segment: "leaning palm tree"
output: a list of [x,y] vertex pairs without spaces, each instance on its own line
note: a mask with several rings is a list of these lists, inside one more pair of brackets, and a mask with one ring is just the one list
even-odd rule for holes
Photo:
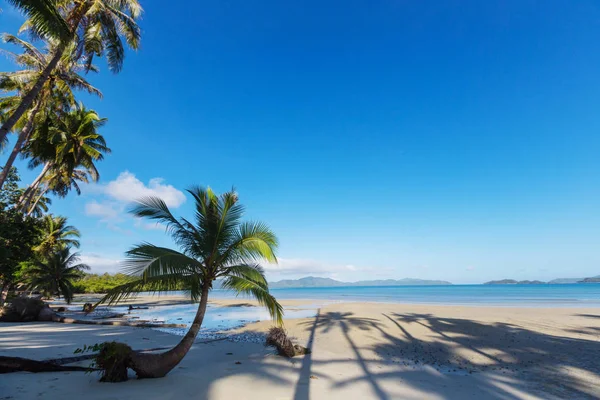
[[79,239],[81,235],[79,230],[73,226],[69,225],[66,217],[60,216],[46,215],[41,222],[41,243],[34,248],[34,250],[44,256],[63,249],[73,247],[79,248],[80,244]]
[[[23,115],[13,128],[19,132],[17,140],[6,162],[4,171],[8,171],[27,142],[33,130],[34,123],[44,119],[44,115],[52,114],[76,105],[74,90],[84,90],[91,94],[102,97],[101,92],[89,83],[79,72],[86,70],[98,71],[94,65],[89,68],[78,60],[75,54],[77,50],[73,44],[63,55],[53,72],[43,86],[28,112]],[[6,54],[18,65],[24,67],[24,69],[12,72],[0,73],[0,92],[5,92],[10,94],[0,99],[0,121],[16,110],[20,103],[22,98],[34,84],[49,61],[57,44],[53,41],[49,41],[45,49],[41,51],[33,45],[13,35],[5,34],[1,36],[5,42],[19,46],[23,53],[17,54],[0,49],[2,53]],[[0,189],[6,178],[5,174],[0,171]]]
[[17,108],[9,115],[0,128],[0,144],[34,102],[43,86],[57,66],[66,49],[73,45],[77,48],[76,54],[90,66],[94,56],[106,56],[109,69],[114,72],[119,72],[122,67],[125,55],[123,40],[133,49],[138,49],[141,32],[137,22],[143,10],[137,0],[79,0],[75,1],[51,0],[7,0],[26,15],[27,19],[20,31],[28,31],[33,37],[56,41],[57,45],[51,57],[35,82],[22,98]]
[[125,271],[136,278],[131,282],[121,285],[110,291],[101,301],[113,304],[138,292],[147,290],[157,292],[175,290],[179,285],[184,286],[193,301],[199,301],[197,313],[186,335],[174,348],[162,354],[130,353],[128,364],[140,378],[152,378],[163,377],[181,361],[191,347],[199,331],[205,314],[209,293],[215,280],[220,279],[223,288],[256,298],[258,302],[266,307],[274,320],[281,325],[283,313],[282,307],[270,293],[260,261],[276,262],[277,238],[267,226],[261,223],[241,222],[244,207],[238,203],[238,195],[234,192],[228,192],[218,196],[210,189],[195,187],[188,190],[195,200],[195,215],[193,221],[175,218],[162,200],[154,197],[142,199],[130,210],[134,216],[149,219],[165,225],[180,251],[145,243],[139,244],[127,252]]
[[73,297],[73,280],[81,277],[81,273],[90,269],[89,265],[79,263],[79,253],[70,253],[70,248],[66,247],[55,251],[43,258],[43,261],[36,261],[27,271],[28,278],[26,284],[29,290],[38,290],[47,297],[58,295],[63,297],[67,303],[70,303]]

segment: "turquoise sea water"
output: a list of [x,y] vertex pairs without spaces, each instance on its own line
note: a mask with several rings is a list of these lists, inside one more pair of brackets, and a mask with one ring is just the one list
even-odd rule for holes
[[[584,284],[497,285],[462,285],[416,286],[364,287],[297,288],[291,289],[272,289],[271,293],[278,299],[313,299],[339,301],[363,301],[376,302],[440,304],[459,305],[478,305],[560,307],[600,307],[600,283]],[[232,294],[224,291],[216,290],[211,293],[212,298],[231,298]]]

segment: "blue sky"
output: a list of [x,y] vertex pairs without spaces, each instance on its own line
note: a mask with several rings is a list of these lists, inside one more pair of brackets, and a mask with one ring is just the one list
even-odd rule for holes
[[[192,184],[209,185],[220,192],[235,186],[247,208],[247,218],[266,221],[280,237],[280,266],[267,266],[271,280],[314,275],[346,280],[414,277],[449,280],[456,283],[475,283],[497,278],[544,279],[600,275],[600,40],[600,4],[596,1],[433,1],[348,1],[267,2],[200,1],[166,7],[164,2],[143,1],[143,43],[138,53],[128,52],[123,72],[113,76],[101,62],[102,72],[89,79],[104,92],[104,99],[80,98],[110,120],[102,131],[114,152],[100,165],[101,183],[86,188],[84,194],[54,201],[53,212],[66,215],[83,233],[81,253],[96,271],[116,271],[124,250],[143,239],[161,245],[171,243],[161,230],[125,215],[125,204],[142,194],[163,195],[178,215],[190,214],[191,201],[181,191]],[[0,0],[0,31],[15,32],[22,18]],[[26,183],[36,174],[19,164]],[[7,60],[1,59],[1,71],[14,68]]]

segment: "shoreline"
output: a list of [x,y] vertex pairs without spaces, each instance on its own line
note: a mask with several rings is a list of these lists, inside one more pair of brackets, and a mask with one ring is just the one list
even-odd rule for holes
[[[284,306],[300,306],[316,304],[340,304],[347,303],[370,304],[394,304],[434,306],[465,307],[522,308],[543,309],[566,308],[592,308],[600,309],[600,299],[587,302],[582,300],[560,299],[531,301],[531,299],[517,299],[509,301],[487,302],[443,302],[412,301],[404,299],[386,300],[372,300],[328,298],[282,298],[277,300]],[[145,306],[149,307],[188,304],[192,304],[191,300],[186,296],[178,294],[141,294],[124,300],[113,306]],[[240,304],[256,303],[254,300],[241,297],[236,298],[232,294],[231,298],[209,297],[209,304],[230,307]],[[73,300],[74,303],[83,303],[85,299],[95,302],[101,298],[103,294],[76,294]]]

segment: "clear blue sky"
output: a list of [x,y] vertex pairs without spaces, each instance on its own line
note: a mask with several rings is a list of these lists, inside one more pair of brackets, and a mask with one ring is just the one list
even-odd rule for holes
[[[250,217],[269,223],[280,237],[281,268],[268,268],[271,279],[319,275],[345,280],[415,277],[471,283],[500,278],[543,279],[600,275],[600,4],[597,0],[559,1],[344,1],[271,1],[238,2],[206,1],[179,3],[144,1],[142,49],[128,54],[123,72],[113,76],[101,62],[102,73],[89,79],[106,95],[103,100],[80,97],[109,121],[103,132],[114,152],[100,165],[101,185],[86,188],[84,195],[54,201],[53,211],[67,216],[83,231],[82,253],[96,270],[115,270],[124,251],[135,242],[170,243],[162,231],[133,220],[122,211],[128,199],[155,192],[167,196],[176,214],[190,214],[190,201],[177,192],[192,184],[209,185],[221,192],[235,185]],[[0,0],[0,31],[15,32],[21,18]],[[36,174],[21,168],[26,182]],[[4,59],[0,61],[1,70],[14,68]]]

